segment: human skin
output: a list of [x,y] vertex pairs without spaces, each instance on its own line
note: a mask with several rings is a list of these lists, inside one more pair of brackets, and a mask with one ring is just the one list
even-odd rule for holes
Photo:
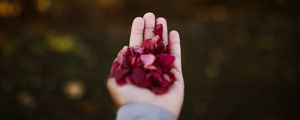
[[178,32],[174,30],[168,33],[167,26],[167,22],[163,17],[155,18],[155,14],[148,12],[142,17],[136,17],[133,21],[131,29],[130,41],[129,42],[129,47],[140,46],[142,45],[143,40],[152,38],[154,35],[153,31],[158,23],[163,25],[163,38],[164,42],[170,44],[171,53],[175,56],[174,68],[171,70],[175,76],[176,80],[167,93],[160,95],[155,94],[148,89],[139,87],[129,83],[121,86],[117,85],[115,78],[111,77],[107,79],[107,87],[110,94],[117,107],[120,107],[126,104],[133,103],[147,103],[155,105],[160,107],[168,111],[172,114],[177,118],[179,117],[183,102],[184,96],[184,79],[182,73],[181,60],[181,56],[180,37]]

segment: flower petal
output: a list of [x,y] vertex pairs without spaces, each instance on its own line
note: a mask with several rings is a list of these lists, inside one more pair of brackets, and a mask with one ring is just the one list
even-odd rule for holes
[[144,54],[140,56],[140,58],[144,65],[148,66],[153,64],[155,60],[155,56],[151,54]]
[[147,88],[150,87],[151,83],[151,81],[147,79],[146,78],[146,71],[140,68],[134,68],[132,71],[131,75],[130,73],[130,78],[131,82],[138,86]]

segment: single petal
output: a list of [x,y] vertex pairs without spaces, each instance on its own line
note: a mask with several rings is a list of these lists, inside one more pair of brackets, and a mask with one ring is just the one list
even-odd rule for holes
[[150,87],[151,83],[151,81],[147,79],[146,78],[146,71],[140,68],[134,68],[131,73],[130,75],[130,79],[132,83],[138,86],[147,88]]
[[116,62],[113,62],[111,69],[111,71],[113,71],[117,70],[120,66],[119,62],[115,61]]
[[142,54],[140,57],[140,58],[144,65],[148,66],[153,64],[155,60],[155,56],[151,54]]
[[153,43],[151,39],[147,39],[143,41],[143,45],[142,45],[145,50],[146,51],[150,51],[153,47]]
[[112,71],[112,75],[114,76],[116,80],[118,85],[122,85],[125,84],[125,79],[124,79],[128,73],[129,71],[129,69],[115,69],[117,70]]
[[169,88],[165,87],[157,86],[151,86],[151,88],[149,89],[153,90],[151,91],[157,94],[163,94],[167,92]]
[[172,84],[176,79],[174,74],[170,72],[168,73],[164,73],[163,75],[165,80],[170,83]]
[[166,53],[170,54],[171,50],[171,48],[170,44],[167,44],[166,47]]
[[[155,35],[159,35],[159,37],[162,38],[163,26],[162,24],[158,24],[158,26],[157,24],[154,31],[153,31]],[[158,41],[161,42],[163,41]],[[159,39],[161,40],[163,39]]]
[[159,55],[159,63],[166,67],[172,66],[173,65],[175,60],[175,56],[169,54],[163,53]]

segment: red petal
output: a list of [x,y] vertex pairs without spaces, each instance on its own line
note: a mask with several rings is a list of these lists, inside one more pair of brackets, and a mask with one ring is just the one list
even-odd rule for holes
[[170,54],[171,50],[171,48],[170,44],[167,44],[166,47],[166,53]]
[[175,56],[163,53],[161,54],[159,54],[159,63],[166,67],[170,67],[174,64],[175,58]]
[[159,94],[163,94],[167,92],[169,88],[165,87],[157,86],[152,86],[151,89],[154,93]]
[[163,26],[162,24],[158,24],[158,26],[157,24],[154,31],[153,31],[155,35],[159,35],[160,39],[158,40],[161,40],[157,42],[162,42],[162,38]]
[[151,39],[148,39],[143,41],[143,45],[142,45],[145,50],[148,51],[152,50],[153,46],[153,43]]
[[130,76],[130,78],[131,82],[138,86],[147,88],[150,87],[151,83],[151,81],[147,79],[146,78],[146,71],[140,68],[134,68],[131,73]]
[[117,63],[118,64],[116,61],[114,64],[113,62],[113,67],[111,73],[113,77],[115,77],[116,80],[118,85],[121,85],[125,84],[125,79],[124,79],[126,75],[127,73],[128,75],[129,69],[127,68],[122,69],[121,67],[115,67]]

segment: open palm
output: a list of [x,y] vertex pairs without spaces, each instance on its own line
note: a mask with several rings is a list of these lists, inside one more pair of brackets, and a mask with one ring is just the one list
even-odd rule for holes
[[179,116],[183,101],[184,95],[184,84],[181,66],[181,56],[180,39],[179,35],[177,31],[171,31],[168,35],[167,26],[167,21],[163,18],[158,18],[156,19],[154,13],[147,13],[142,17],[138,17],[134,19],[132,25],[129,45],[130,47],[137,46],[142,46],[143,40],[152,38],[154,35],[153,31],[155,28],[156,24],[163,24],[163,38],[164,42],[170,44],[171,49],[171,53],[176,57],[173,70],[172,71],[176,78],[176,80],[167,93],[160,95],[155,94],[149,90],[144,88],[138,87],[134,85],[130,84],[126,84],[121,87],[117,85],[115,78],[110,78],[107,82],[107,86],[110,93],[113,99],[117,106],[121,106],[129,103],[133,103],[137,102],[153,104],[165,109],[177,117]]

